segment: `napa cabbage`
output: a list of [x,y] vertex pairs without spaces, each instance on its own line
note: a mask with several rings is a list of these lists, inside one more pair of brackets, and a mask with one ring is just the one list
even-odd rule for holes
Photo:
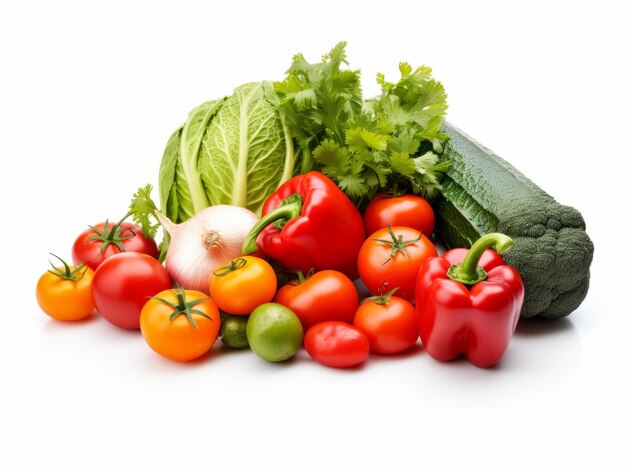
[[227,204],[245,207],[260,215],[264,200],[283,183],[295,174],[297,161],[294,146],[283,115],[277,106],[277,98],[271,82],[258,82],[241,85],[228,97],[206,102],[191,111],[186,122],[171,135],[166,146],[161,163],[159,178],[160,207],[173,222],[178,223],[185,221],[204,208],[219,204]]

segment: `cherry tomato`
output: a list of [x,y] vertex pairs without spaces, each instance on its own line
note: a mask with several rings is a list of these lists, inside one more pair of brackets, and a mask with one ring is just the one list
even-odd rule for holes
[[36,286],[36,298],[41,309],[52,318],[65,321],[74,321],[82,319],[90,315],[94,309],[91,293],[91,286],[94,274],[93,270],[82,265],[76,266],[69,266],[66,262],[59,258],[63,264],[63,267],[55,267],[41,276]]
[[401,196],[393,197],[387,194],[383,194],[373,199],[368,205],[364,215],[367,236],[379,230],[391,226],[400,226],[409,227],[422,232],[429,238],[432,236],[435,224],[435,215],[433,209],[427,200],[417,195],[407,194]]
[[154,258],[146,254],[134,252],[127,252],[114,255],[106,259],[95,272],[92,284],[92,296],[97,311],[108,321],[114,325],[127,329],[138,329],[140,325],[140,314],[143,306],[149,298],[164,290],[171,288],[171,282],[167,272],[163,265]]
[[341,368],[353,367],[364,362],[369,354],[369,342],[364,333],[352,325],[339,321],[326,321],[315,325],[308,330],[304,338],[304,347],[313,360],[326,366]]
[[220,309],[228,313],[238,315],[248,315],[259,305],[272,301],[277,290],[277,281],[275,273],[269,263],[259,258],[252,256],[242,256],[223,266],[214,271],[210,281],[210,295]]
[[160,292],[146,302],[141,311],[140,320],[141,333],[148,344],[154,351],[170,359],[177,361],[189,361],[200,357],[210,350],[217,338],[220,327],[220,313],[215,303],[205,294],[199,291],[179,289]]
[[436,249],[430,240],[422,233],[416,229],[405,227],[392,227],[377,231],[370,235],[361,248],[358,257],[358,269],[362,281],[369,291],[375,294],[384,294],[398,286],[397,296],[412,302],[414,298],[416,280],[420,268],[424,261],[430,257],[438,256]]
[[104,260],[121,252],[138,252],[147,254],[154,258],[159,258],[159,252],[155,240],[146,238],[139,227],[131,223],[123,222],[118,225],[108,221],[91,227],[79,235],[75,241],[72,250],[72,257],[75,264],[83,263],[95,271]]
[[332,270],[325,270],[315,273],[307,278],[300,276],[298,281],[289,282],[278,290],[274,302],[284,305],[294,311],[300,320],[305,331],[319,322],[334,320],[351,323],[359,304],[358,294],[354,285],[348,277],[340,272]]
[[381,354],[392,354],[406,350],[415,344],[419,336],[418,321],[415,309],[411,303],[401,298],[392,295],[395,290],[391,290],[386,295],[367,298],[360,306],[354,318],[354,325],[362,331],[369,339],[371,351]]

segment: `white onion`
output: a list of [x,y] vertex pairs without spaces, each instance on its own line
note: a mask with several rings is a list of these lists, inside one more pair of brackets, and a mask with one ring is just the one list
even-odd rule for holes
[[244,208],[228,205],[216,205],[204,209],[188,220],[180,224],[175,224],[163,214],[156,212],[159,220],[171,238],[165,261],[165,266],[173,282],[186,289],[201,291],[208,294],[209,282],[215,269],[242,255],[242,248],[243,242],[253,225],[258,221],[258,217],[252,212]]

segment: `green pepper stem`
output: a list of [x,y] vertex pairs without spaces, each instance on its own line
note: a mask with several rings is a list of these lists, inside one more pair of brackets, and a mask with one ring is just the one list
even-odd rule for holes
[[479,238],[471,247],[468,251],[462,263],[451,266],[448,271],[449,278],[467,285],[473,285],[487,278],[487,275],[484,269],[478,265],[480,259],[486,250],[493,247],[497,253],[504,253],[512,246],[513,240],[509,237],[500,233],[489,233]]
[[258,250],[256,242],[258,236],[268,225],[274,223],[281,230],[286,222],[301,215],[302,207],[302,197],[298,194],[294,194],[282,201],[281,205],[261,218],[251,229],[243,244],[242,251],[243,256],[252,254]]

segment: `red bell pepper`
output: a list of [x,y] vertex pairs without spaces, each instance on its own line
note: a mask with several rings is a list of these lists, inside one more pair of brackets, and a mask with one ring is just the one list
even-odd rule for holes
[[454,249],[439,257],[429,259],[421,268],[416,285],[416,308],[422,344],[430,356],[440,361],[448,361],[462,354],[473,364],[480,367],[489,367],[498,363],[508,346],[518,323],[524,296],[524,287],[520,276],[514,268],[505,264],[499,254],[487,249],[493,246],[498,253],[506,251],[512,244],[513,240],[504,234],[492,233],[479,238],[470,249]]
[[251,230],[243,245],[243,254],[253,254],[257,249],[257,245],[266,254],[288,270],[299,270],[306,273],[313,269],[317,271],[330,269],[339,271],[354,279],[358,277],[357,260],[359,250],[365,239],[365,232],[363,219],[351,200],[327,176],[314,171],[290,179],[283,184],[266,200],[262,212],[263,216]]

